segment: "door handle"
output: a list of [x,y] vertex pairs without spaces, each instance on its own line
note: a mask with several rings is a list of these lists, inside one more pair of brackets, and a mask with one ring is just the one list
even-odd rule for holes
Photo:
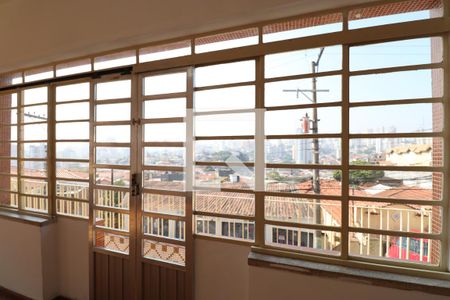
[[134,196],[139,196],[141,193],[141,175],[136,173],[134,173],[133,175],[132,173],[131,188],[131,195]]

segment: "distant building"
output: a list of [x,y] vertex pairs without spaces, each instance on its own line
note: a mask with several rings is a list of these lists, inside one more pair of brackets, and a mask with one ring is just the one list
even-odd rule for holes
[[432,163],[432,144],[413,144],[409,145],[396,147],[391,149],[386,152],[386,161],[394,165],[422,166],[430,166]]

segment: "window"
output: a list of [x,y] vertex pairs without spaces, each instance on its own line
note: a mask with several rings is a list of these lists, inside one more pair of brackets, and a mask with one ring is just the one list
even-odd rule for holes
[[[255,151],[255,113],[254,109],[256,104],[255,85],[255,61],[243,61],[234,63],[201,67],[195,70],[196,85],[194,89],[194,130],[195,134],[194,155],[194,200],[196,228],[196,234],[237,240],[254,241],[255,177],[254,171]],[[214,217],[213,214],[219,214],[224,217]]]
[[[90,82],[81,82],[57,86],[55,90],[56,96],[56,130],[59,131],[56,140],[56,201],[58,214],[85,218],[89,217],[89,164],[90,160],[89,139],[90,103]],[[77,134],[66,135],[65,128],[72,128]]]
[[[448,17],[444,9],[447,0],[399,0],[368,6],[364,5],[248,26],[244,28],[200,35],[178,41],[138,47],[1,75],[0,86],[12,88],[0,94],[0,206],[6,209],[38,214],[55,214],[85,218],[93,211],[95,247],[124,254],[132,253],[137,239],[141,257],[183,266],[191,254],[189,247],[192,229],[197,238],[220,239],[258,247],[260,251],[277,255],[322,256],[355,262],[374,262],[379,265],[447,272],[448,220],[448,196],[444,191],[449,166],[445,157],[449,147],[447,139],[448,91],[445,83],[448,54]],[[136,65],[137,76],[124,75],[64,82],[43,85],[42,80],[99,70]],[[132,195],[136,180],[142,183],[142,198]],[[137,209],[142,218],[135,223],[130,223]],[[409,21],[412,32],[400,30]]]

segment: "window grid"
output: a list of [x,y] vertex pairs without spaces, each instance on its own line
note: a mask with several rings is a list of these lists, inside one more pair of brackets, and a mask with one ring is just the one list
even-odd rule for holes
[[[367,137],[367,135],[361,134],[352,134],[346,137],[349,131],[349,111],[351,106],[352,107],[371,105],[366,103],[356,104],[349,103],[349,82],[350,72],[348,68],[349,52],[348,45],[343,45],[343,53],[342,88],[342,92],[343,96],[342,101],[342,137],[343,137],[341,145],[342,149],[342,153],[349,153],[349,138],[362,138]],[[348,259],[348,243],[347,239],[348,227],[349,222],[348,217],[348,205],[347,201],[343,201],[342,204],[343,215],[342,224],[342,249],[341,254],[343,259]],[[361,168],[359,167],[350,166],[347,155],[342,155],[342,185],[347,187],[350,170],[356,170]],[[445,134],[438,133],[422,134],[409,133],[401,135],[407,137],[409,136],[414,137],[424,136],[431,137],[443,137]],[[447,230],[446,226],[443,226],[443,230],[439,237],[442,238],[442,245],[441,249],[447,249]],[[442,205],[444,209],[443,220],[443,224],[446,224],[448,205],[448,201],[443,198]],[[446,270],[447,258],[444,254],[445,251],[441,251],[441,267],[436,269],[442,270]],[[261,199],[261,195],[258,196],[258,192],[256,192],[257,197],[256,206],[256,215],[261,217],[261,211],[264,215],[264,209],[260,210],[262,205],[258,204],[258,199]],[[447,58],[448,53],[447,48],[447,38],[445,35],[444,42],[445,61],[443,64],[446,68],[448,63]],[[426,169],[432,171],[443,171],[445,177],[448,173],[447,167],[437,167]],[[343,188],[341,198],[343,199],[358,200],[348,195],[348,190]],[[371,134],[370,138],[383,137],[393,137],[397,135]],[[348,16],[344,13],[344,31],[346,31],[348,26]],[[341,137],[341,134],[325,134],[320,137]],[[257,232],[256,245],[261,245],[259,241],[265,237],[263,236],[258,237],[258,233]],[[355,260],[368,261],[372,261],[374,260],[355,257],[351,258]],[[444,188],[443,194],[447,195],[447,184],[443,184]],[[446,86],[444,96],[445,100],[448,96],[448,89]],[[392,168],[396,170],[410,170],[410,168]],[[408,99],[409,103],[418,102],[422,103],[423,101],[418,100],[410,101]],[[372,199],[368,201],[382,201],[387,199]],[[388,105],[391,103],[381,102],[379,104]],[[290,137],[294,138],[297,136],[282,136],[286,138]],[[444,77],[447,79],[448,75],[445,71]],[[444,109],[448,110],[448,105],[444,105]],[[432,203],[438,205],[441,203],[437,201]],[[260,223],[257,220],[257,229],[259,227]],[[266,138],[270,139],[274,137],[268,136]],[[388,262],[389,265],[391,263],[395,265],[397,263]],[[261,157],[261,155],[256,154],[256,157]],[[447,12],[443,15],[447,18]],[[448,149],[446,141],[445,149]],[[260,32],[260,43],[261,41],[261,30]],[[361,73],[351,73],[353,74],[363,74]],[[447,161],[444,166],[448,166]],[[18,180],[18,185],[20,185],[20,180]],[[20,177],[20,169],[19,172],[18,177]],[[412,266],[416,268],[421,266]],[[429,268],[433,270],[437,268]],[[255,218],[259,221],[258,217]],[[257,174],[261,174],[259,171]]]
[[[255,110],[257,98],[257,64],[256,60],[203,66],[195,70],[194,103],[193,117],[194,121],[194,171],[192,175],[194,183],[194,218],[195,234],[199,237],[218,238],[247,243],[255,242],[256,229],[255,204],[257,200],[256,183],[258,174],[255,170],[255,138],[257,127],[257,110]],[[237,129],[233,129],[234,123],[240,121],[239,115],[253,116],[254,123],[249,124],[250,130],[243,125]],[[225,70],[236,75],[239,71],[241,77],[219,76]],[[219,82],[204,82],[214,76],[221,78]],[[251,89],[255,92],[245,96],[241,88]],[[218,117],[221,123],[217,124],[211,117]],[[237,104],[230,100],[240,100]],[[232,209],[237,206],[241,209]]]
[[[55,86],[55,133],[58,129],[58,126],[73,126],[73,131],[81,131],[81,136],[69,136],[68,138],[61,136],[55,137],[55,182],[56,214],[61,215],[89,219],[89,155],[89,140],[90,104],[91,103],[90,90],[90,81],[80,81],[62,85]],[[87,125],[83,133],[83,128],[77,125],[82,124]],[[87,149],[79,146],[82,144],[87,145]]]

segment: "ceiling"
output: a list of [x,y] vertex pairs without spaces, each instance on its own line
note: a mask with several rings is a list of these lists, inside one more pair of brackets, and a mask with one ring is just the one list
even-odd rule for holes
[[74,1],[67,0],[0,0],[0,38],[2,46],[0,48],[0,72],[27,67],[123,47],[230,27],[260,21],[273,19],[359,3],[371,2],[375,0],[229,0],[225,1],[211,0],[81,0]]

